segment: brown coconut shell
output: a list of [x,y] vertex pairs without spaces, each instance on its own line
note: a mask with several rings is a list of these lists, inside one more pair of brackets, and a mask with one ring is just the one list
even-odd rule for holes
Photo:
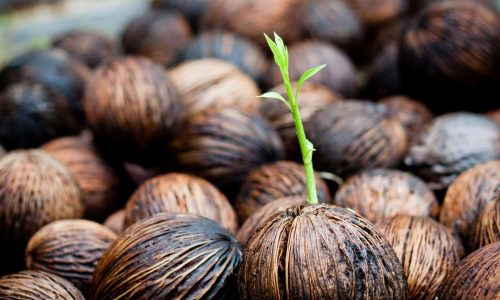
[[242,251],[235,238],[215,221],[194,215],[172,214],[162,213],[139,222],[130,227],[117,239],[100,260],[93,278],[91,295],[89,299],[94,300],[116,299],[116,297],[124,297],[128,299],[234,299],[234,273],[241,259]]
[[171,147],[174,153],[179,169],[206,179],[210,181],[219,187],[231,187],[236,188],[241,183],[250,171],[264,164],[282,159],[284,155],[283,147],[278,135],[268,122],[258,114],[245,112],[234,108],[225,108],[201,112],[187,119],[172,142]]
[[182,14],[173,11],[151,10],[133,19],[126,27],[123,32],[121,40],[123,48],[127,54],[140,55],[144,56],[159,64],[166,66],[171,65],[177,61],[182,49],[188,44],[192,37],[191,29],[187,20]]
[[233,107],[251,111],[256,110],[262,100],[256,98],[261,92],[254,81],[232,64],[218,59],[210,58],[205,59],[186,62],[169,71],[169,74],[179,94],[179,99],[182,106],[182,114],[183,118],[187,118],[208,109],[216,108]]
[[[349,57],[344,52],[333,45],[319,41],[307,41],[293,44],[289,49],[289,59],[290,63],[289,70],[289,74],[290,80],[297,81],[304,72],[313,67],[325,64],[327,66],[308,81],[321,84],[326,86],[345,97],[352,97],[356,95],[358,91],[358,81],[355,68]],[[282,83],[281,73],[276,65],[272,64],[269,69],[265,81],[266,85],[271,88]]]
[[[302,158],[292,115],[289,108],[281,102],[268,99],[261,102],[259,109],[260,113],[269,120],[271,124],[278,132],[283,142],[288,159],[302,161]],[[324,108],[329,104],[341,99],[341,96],[333,92],[328,88],[322,85],[310,82],[307,82],[302,86],[298,100],[302,122],[306,126],[316,112]],[[284,85],[280,85],[272,88],[272,91],[278,92],[286,99],[288,98]],[[292,84],[293,88],[297,87],[295,82]]]
[[204,179],[186,174],[176,173],[170,173],[149,179],[140,186],[128,200],[125,210],[124,226],[127,227],[141,220],[162,212],[196,214],[217,221],[225,228],[234,234],[237,231],[238,225],[236,214],[228,200],[216,187]]
[[104,226],[94,222],[85,220],[62,220],[48,224],[35,233],[30,240],[26,249],[26,265],[27,269],[46,271],[64,278],[74,284],[82,293],[87,294],[89,289],[93,274],[98,261],[103,254],[116,238],[116,234]]
[[95,135],[98,142],[110,149],[114,149],[113,156],[125,156],[134,158],[147,149],[160,147],[156,144],[163,144],[166,138],[171,134],[179,116],[179,107],[178,98],[175,88],[162,68],[143,58],[133,57],[125,57],[114,61],[98,68],[87,89],[84,105],[88,122]]
[[500,242],[500,184],[499,187],[499,192],[495,200],[489,202],[485,204],[479,217],[477,222],[474,227],[475,227],[473,235],[473,245],[474,249],[478,249],[485,246],[493,243]]
[[370,102],[349,100],[334,102],[316,113],[306,127],[308,137],[317,149],[314,154],[315,167],[319,170],[326,171],[343,176],[348,176],[363,170],[380,167],[390,167],[399,165],[407,151],[407,139],[403,125],[392,117],[388,110],[384,106]]
[[202,17],[209,4],[213,1],[211,0],[151,0],[151,6],[155,9],[163,9],[176,10],[181,12],[197,24]]
[[[235,208],[239,218],[240,222],[243,222],[254,213],[265,205],[278,199],[293,196],[307,196],[306,181],[304,166],[295,162],[287,161],[279,161],[273,163],[267,164],[253,170],[245,179],[240,190],[235,203]],[[317,173],[315,179],[317,187],[318,200],[323,203],[327,203],[331,201],[331,197],[326,183]]]
[[349,178],[340,188],[335,197],[335,204],[344,207],[352,209],[375,224],[399,215],[404,215],[430,217],[438,217],[439,213],[439,205],[433,192],[427,187],[423,181],[416,177],[402,171],[385,169],[375,169],[365,171]]
[[290,208],[298,206],[303,205],[307,202],[307,198],[302,196],[291,196],[293,197],[288,197],[276,199],[266,204],[258,209],[251,215],[247,218],[239,230],[236,236],[238,240],[242,246],[246,246],[247,242],[256,230],[268,219],[274,215],[278,213],[286,211]]
[[395,253],[371,223],[349,210],[321,204],[312,206],[299,206],[274,215],[262,224],[249,240],[239,272],[238,284],[241,299],[368,299],[379,298],[408,299],[408,288],[403,270]]
[[476,165],[491,160],[500,159],[500,127],[487,117],[469,113],[453,113],[437,117],[426,129],[412,146],[405,160],[406,165],[415,171],[418,176],[425,180],[432,189],[439,190],[445,190],[455,179],[459,174]]
[[124,227],[125,211],[124,209],[120,209],[107,217],[103,224],[106,227],[112,231],[116,234],[119,235],[123,232],[125,228]]
[[400,215],[377,226],[380,231],[385,237],[396,253],[402,265],[408,280],[409,291],[411,299],[434,299],[438,288],[445,278],[448,273],[452,271],[459,262],[464,253],[460,239],[453,234],[451,230],[430,218]]
[[92,69],[112,59],[118,53],[114,42],[104,35],[98,32],[79,30],[73,30],[60,35],[55,38],[52,43],[52,46],[56,48],[62,49],[68,53],[73,58],[79,61]]
[[500,299],[500,271],[499,267],[500,263],[500,242],[498,242],[484,247],[474,252],[461,261],[450,273],[439,289],[437,295],[438,299],[450,300],[481,299]]
[[394,41],[384,47],[374,58],[367,70],[366,81],[363,91],[364,95],[371,98],[376,99],[393,95],[397,95],[403,93],[403,91],[398,63],[398,53],[399,51],[398,46]]
[[90,140],[80,136],[73,136],[56,139],[42,146],[41,149],[46,151],[62,163],[69,169],[76,180],[82,192],[82,200],[84,207],[84,216],[89,219],[101,221],[109,214],[116,209],[119,190],[119,179],[117,175],[111,167],[102,157]]
[[391,115],[400,122],[404,126],[408,140],[408,144],[410,145],[415,141],[426,126],[433,118],[433,114],[424,104],[406,96],[392,96],[380,100],[379,103],[385,106],[389,109]]
[[468,250],[472,250],[474,226],[478,223],[480,215],[486,204],[494,200],[499,190],[500,182],[500,160],[497,160],[478,165],[461,174],[448,189],[442,207],[440,215],[440,222],[445,225],[451,228],[460,235],[464,244]]
[[79,290],[72,284],[68,281],[56,275],[42,271],[32,270],[27,270],[5,276],[0,278],[0,298],[4,299],[19,300],[59,299],[62,300],[85,300],[85,298]]
[[363,23],[368,27],[376,27],[382,25],[391,21],[403,15],[407,10],[409,6],[409,0],[347,0],[346,2],[352,6],[354,10],[359,16]]

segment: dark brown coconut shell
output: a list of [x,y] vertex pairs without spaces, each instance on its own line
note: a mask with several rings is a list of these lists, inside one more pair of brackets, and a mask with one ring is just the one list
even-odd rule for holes
[[251,1],[243,0],[215,0],[210,3],[203,21],[203,29],[225,29],[236,33],[246,37],[263,46],[267,44],[262,34],[267,33],[270,37],[275,32],[282,36],[284,40],[290,43],[301,39],[304,35],[304,29],[300,21],[302,11],[300,8],[307,1],[301,0],[274,0],[271,6],[269,1],[263,0],[255,0]]
[[500,160],[497,160],[478,165],[461,174],[449,187],[443,203],[440,215],[440,222],[445,225],[451,228],[460,235],[464,244],[468,250],[472,250],[472,243],[474,226],[478,223],[478,219],[483,209],[487,203],[494,200],[499,190],[500,182]]
[[398,63],[398,45],[394,42],[384,47],[375,57],[372,62],[367,71],[367,77],[363,92],[365,96],[377,99],[393,95],[401,94],[403,91]]
[[475,225],[475,229],[473,235],[473,245],[474,249],[478,249],[492,243],[500,242],[500,184],[499,187],[499,191],[496,200],[488,202],[484,206],[476,224]]
[[403,125],[398,121],[392,118],[388,110],[384,106],[368,102],[351,100],[334,102],[316,113],[306,127],[308,137],[317,149],[314,154],[315,165],[318,170],[327,171],[343,176],[348,176],[363,170],[380,167],[390,167],[399,165],[406,153],[407,147],[407,139]]
[[265,119],[256,113],[249,113],[233,108],[225,108],[201,112],[187,119],[172,142],[171,147],[176,156],[176,161],[180,169],[206,179],[210,181],[219,187],[230,187],[237,188],[250,171],[266,163],[283,159],[284,153],[281,141],[277,133]]
[[117,175],[111,167],[101,156],[90,140],[80,136],[73,136],[56,139],[42,146],[41,149],[46,151],[62,163],[69,169],[76,180],[82,192],[82,200],[84,207],[84,216],[89,219],[101,221],[118,207],[117,199],[119,190],[119,179]]
[[328,41],[342,48],[351,48],[358,45],[363,38],[364,34],[364,28],[357,14],[348,3],[340,0],[317,0],[307,2],[303,9],[303,17],[301,18],[308,33],[311,37],[321,40]]
[[241,299],[372,299],[408,299],[408,289],[405,276],[397,257],[382,235],[378,232],[370,222],[350,211],[339,207],[324,205],[294,207],[277,214],[267,220],[254,234],[249,240],[239,272],[239,290]]
[[259,80],[268,67],[268,62],[267,58],[259,47],[251,41],[234,33],[221,31],[212,31],[208,32],[203,32],[186,46],[182,53],[183,60],[191,60],[207,58],[214,58],[228,61],[236,66],[255,80]]
[[389,109],[391,115],[401,123],[405,128],[408,140],[408,144],[410,145],[415,141],[426,126],[433,118],[433,114],[424,104],[406,96],[391,96],[381,100],[378,102]]
[[[300,76],[310,68],[324,64],[328,65],[308,81],[318,83],[326,86],[345,97],[352,97],[356,95],[358,91],[358,82],[355,68],[349,57],[341,50],[332,45],[325,42],[317,41],[306,41],[292,45],[289,49],[289,58],[290,64],[289,68],[290,80],[299,80]],[[272,64],[268,70],[265,82],[268,87],[273,87],[282,83],[281,73],[276,65]]]
[[60,277],[53,274],[41,271],[28,270],[5,276],[0,278],[0,299],[19,300],[59,299],[62,300],[85,300],[85,298],[79,290],[72,284],[68,281]]
[[234,299],[234,273],[241,259],[242,251],[235,238],[215,221],[194,215],[172,214],[163,213],[138,222],[124,232],[108,250],[100,260],[93,278],[91,300],[102,300],[115,299],[120,296],[129,299]]
[[87,82],[90,76],[90,72],[84,65],[73,59],[64,51],[59,49],[52,49],[48,50],[40,50],[31,52],[18,56],[12,60],[0,70],[0,90],[5,89],[8,85],[22,81],[28,81],[37,82],[60,93],[80,117],[83,115],[82,103],[82,99]]
[[87,120],[99,143],[110,149],[115,149],[112,155],[129,157],[136,160],[135,156],[143,155],[144,150],[159,147],[172,132],[180,113],[177,93],[168,76],[160,66],[154,64],[147,59],[135,57],[125,57],[114,61],[98,68],[92,80],[88,86],[84,103]]
[[442,1],[437,3],[430,5],[415,18],[405,29],[401,44],[400,57],[400,68],[404,89],[417,98],[427,100],[427,104],[436,111],[467,110],[473,110],[480,111],[486,108],[494,108],[498,105],[500,74],[500,19],[493,10],[474,1]]
[[[253,170],[245,179],[240,190],[235,203],[235,208],[238,214],[240,222],[243,222],[260,208],[273,201],[283,198],[293,196],[307,196],[306,183],[306,177],[303,165],[289,161],[278,161],[278,162],[267,164]],[[327,186],[323,179],[316,175],[315,179],[317,187],[318,200],[323,203],[327,203],[331,201],[331,197]]]
[[396,253],[402,265],[408,280],[408,285],[411,299],[435,299],[435,295],[439,286],[445,279],[447,274],[452,271],[459,262],[464,253],[460,239],[453,234],[451,230],[430,218],[400,215],[377,226],[380,231],[385,237]]
[[293,197],[288,197],[276,199],[259,208],[251,215],[247,218],[239,230],[236,236],[241,245],[245,246],[250,238],[257,229],[268,219],[274,215],[278,213],[286,211],[290,208],[298,206],[303,205],[307,202],[307,198],[302,196],[291,196]]
[[[259,108],[260,113],[269,120],[271,124],[278,132],[283,142],[288,160],[302,161],[302,158],[292,115],[289,108],[281,102],[268,99],[266,101],[262,101]],[[306,126],[316,112],[324,108],[329,104],[341,99],[341,96],[333,92],[328,88],[322,85],[310,82],[307,82],[302,86],[298,100],[302,122]],[[280,93],[283,97],[287,98],[286,91],[284,85],[278,85],[271,90]],[[295,82],[291,84],[295,88],[296,84]]]
[[85,220],[61,220],[49,224],[43,227],[32,236],[26,248],[26,266],[28,269],[45,271],[62,277],[74,284],[82,293],[87,294],[89,289],[93,274],[98,261],[103,254],[117,237],[116,234],[104,226],[94,222]]
[[500,299],[500,267],[500,242],[498,242],[484,247],[474,252],[461,261],[448,276],[439,289],[437,294],[438,299],[449,300],[484,299]]
[[235,107],[251,111],[256,110],[262,100],[255,98],[261,93],[255,82],[247,75],[242,72],[234,65],[218,59],[209,58],[207,59],[197,60],[184,63],[169,71],[169,74],[179,94],[179,99],[182,105],[182,114],[184,118],[188,117],[211,108]]
[[369,220],[374,223],[380,222],[389,219],[398,215],[402,215],[438,217],[439,213],[439,205],[432,191],[418,178],[402,171],[383,169],[374,169],[360,173],[349,178],[340,188],[335,197],[335,204],[344,207],[352,209]]
[[152,0],[151,3],[152,7],[156,9],[161,9],[176,10],[181,12],[185,15],[196,24],[202,17],[206,10],[208,6],[213,0]]
[[175,12],[169,11],[152,10],[141,15],[132,20],[125,28],[121,39],[123,48],[127,54],[140,55],[145,56],[157,63],[166,66],[171,65],[177,61],[181,51],[192,38],[191,30],[188,22],[183,15]]
[[127,227],[141,220],[162,212],[175,213],[183,213],[199,215],[216,221],[232,233],[236,233],[238,226],[236,214],[228,200],[217,188],[207,181],[198,177],[179,173],[170,173],[149,179],[140,186],[128,200],[125,210],[124,226]]
[[453,113],[437,117],[418,138],[411,148],[405,160],[406,165],[413,169],[419,177],[425,180],[432,189],[439,190],[444,190],[452,183],[459,174],[476,165],[491,160],[500,159],[500,127],[487,117],[468,113]]
[[121,209],[117,211],[110,215],[106,219],[103,224],[105,226],[111,230],[116,234],[119,235],[123,232],[125,228],[124,229],[125,209]]
[[37,147],[41,144],[53,138],[64,135],[76,133],[79,129],[80,125],[80,120],[73,108],[61,94],[49,88],[38,83],[24,82],[20,82],[9,85],[3,92],[0,92],[0,141],[7,149],[28,148]]
[[56,37],[52,43],[53,47],[65,50],[71,57],[79,61],[92,69],[112,59],[117,54],[117,50],[114,42],[104,35],[98,32],[79,30],[72,30]]
[[368,27],[374,27],[382,25],[403,15],[407,11],[409,4],[409,0],[347,0],[346,2],[352,6],[354,10],[359,16],[363,23]]

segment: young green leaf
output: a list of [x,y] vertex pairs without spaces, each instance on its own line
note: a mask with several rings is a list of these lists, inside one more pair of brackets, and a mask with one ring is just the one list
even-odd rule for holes
[[274,99],[278,100],[282,102],[290,109],[291,109],[290,105],[289,104],[282,95],[276,92],[268,92],[264,94],[263,94],[257,97],[261,98],[265,98]]
[[325,64],[318,66],[310,69],[303,73],[299,80],[297,85],[296,96],[297,97],[303,84],[310,78],[320,71],[321,70],[327,65]]
[[277,65],[281,68],[284,64],[284,59],[279,49],[277,44],[266,35],[268,34],[264,34],[266,41],[268,44],[273,54],[274,59]]

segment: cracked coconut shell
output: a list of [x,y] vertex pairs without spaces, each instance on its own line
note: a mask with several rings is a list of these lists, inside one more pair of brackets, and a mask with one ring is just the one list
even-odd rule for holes
[[318,111],[307,124],[306,131],[310,140],[315,146],[316,150],[313,158],[315,165],[318,170],[331,172],[341,176],[348,176],[366,169],[381,167],[391,167],[399,165],[407,151],[407,138],[403,125],[398,121],[392,118],[388,109],[381,105],[369,102],[349,100],[335,102]]
[[186,120],[171,143],[171,148],[175,156],[179,169],[208,180],[220,188],[231,187],[236,188],[244,179],[250,171],[264,164],[282,159],[284,155],[282,144],[278,135],[268,122],[257,113],[249,113],[233,108],[225,108],[205,111],[194,115]]
[[91,221],[83,220],[60,220],[49,224],[43,227],[32,236],[26,248],[26,269],[45,271],[61,277],[71,282],[84,294],[88,294],[92,277],[99,259],[117,237],[112,231],[100,224]]
[[485,204],[480,215],[477,220],[478,220],[474,227],[475,227],[473,234],[473,249],[480,249],[480,248],[493,243],[500,242],[500,185],[498,185],[498,190],[497,194],[496,199]]
[[425,180],[430,187],[435,190],[445,190],[455,179],[459,174],[476,165],[491,160],[500,159],[500,127],[490,119],[485,116],[462,112],[443,115],[438,117],[428,126],[411,147],[405,160],[406,165],[412,169],[418,176]]
[[454,235],[450,229],[437,222],[432,219],[424,217],[406,216],[401,215],[376,226],[385,237],[396,253],[401,263],[408,280],[408,286],[411,299],[434,299],[438,288],[445,278],[448,273],[452,271],[459,262],[464,253],[460,239]]
[[403,270],[396,255],[383,237],[370,222],[351,211],[339,207],[319,204],[311,206],[301,206],[292,208],[274,215],[258,228],[248,242],[239,271],[238,280],[240,299],[408,299],[408,288]]
[[105,161],[90,140],[80,136],[74,136],[70,137],[65,137],[54,140],[42,146],[41,149],[46,151],[62,163],[69,169],[76,180],[81,190],[82,200],[84,207],[84,217],[93,220],[101,221],[108,215],[116,209],[119,190],[119,179],[117,175],[110,165]]
[[439,205],[433,192],[427,187],[423,181],[416,177],[402,171],[385,169],[375,169],[365,171],[349,178],[340,188],[335,197],[335,204],[344,207],[352,209],[369,220],[374,223],[380,222],[389,219],[398,215],[427,216],[436,218],[439,214]]
[[130,299],[234,299],[234,273],[241,259],[242,251],[236,239],[215,221],[194,215],[174,214],[161,213],[150,218],[140,221],[129,228],[117,239],[100,260],[93,278],[90,300],[102,300],[115,299],[120,296]]
[[461,238],[467,250],[472,250],[474,227],[479,221],[480,214],[488,202],[494,201],[500,186],[500,160],[497,160],[477,165],[463,173],[453,182],[448,189],[441,209],[440,218],[441,223],[453,229]]
[[[358,83],[356,71],[354,66],[350,59],[344,52],[333,45],[320,41],[305,41],[292,45],[289,49],[289,62],[290,60],[289,72],[290,80],[297,81],[303,73],[313,66],[326,65],[324,69],[313,77],[308,80],[311,82],[321,84],[328,87],[333,91],[340,94],[345,97],[352,97],[356,95],[358,91]],[[268,87],[272,87],[282,83],[282,79],[281,74],[277,66],[273,64],[268,70],[265,82]]]
[[219,59],[209,58],[198,60],[188,61],[170,70],[169,74],[178,92],[180,102],[182,106],[182,115],[184,119],[209,109],[232,107],[250,111],[256,110],[262,100],[255,98],[260,94],[260,90],[254,81],[247,75],[232,64]]
[[30,270],[4,276],[0,278],[0,299],[19,300],[33,300],[48,299],[71,300],[85,300],[85,298],[79,290],[72,284],[68,281],[56,275],[42,271],[37,271]]
[[[306,183],[306,178],[303,165],[301,164],[289,161],[278,161],[273,163],[263,165],[253,170],[244,180],[234,205],[240,222],[244,222],[249,217],[259,209],[265,205],[278,199],[293,196],[307,196]],[[317,173],[315,179],[317,186],[318,201],[327,203],[331,201],[331,197],[327,185]]]
[[439,289],[437,295],[438,299],[449,300],[486,299],[500,299],[500,242],[498,242],[484,247],[474,252],[462,260],[450,273]]
[[228,200],[217,188],[207,181],[201,178],[186,174],[176,173],[170,173],[149,179],[140,186],[132,195],[129,199],[126,206],[124,224],[125,228],[141,220],[162,212],[196,214],[216,221],[229,231],[233,233],[237,232],[238,224],[236,214]]

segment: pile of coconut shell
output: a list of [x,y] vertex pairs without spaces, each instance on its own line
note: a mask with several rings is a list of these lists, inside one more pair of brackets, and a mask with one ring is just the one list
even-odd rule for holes
[[[422,0],[153,0],[150,11],[130,21],[117,42],[98,32],[80,30],[64,33],[53,41],[51,48],[24,53],[0,66],[0,268],[0,299],[436,299],[500,299],[500,9],[493,0],[450,1]],[[256,97],[267,90],[287,94],[262,35],[278,32],[289,46],[291,80],[296,80],[309,68],[323,63],[328,65],[304,86],[298,98],[306,134],[315,147],[314,160],[319,205],[306,205],[306,178],[291,113],[284,104]]]

